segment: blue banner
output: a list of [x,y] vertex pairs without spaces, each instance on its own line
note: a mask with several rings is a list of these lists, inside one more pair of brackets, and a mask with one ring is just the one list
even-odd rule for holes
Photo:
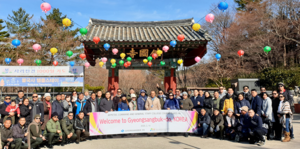
[[83,87],[83,81],[84,81],[83,77],[0,77],[0,86],[3,87]]

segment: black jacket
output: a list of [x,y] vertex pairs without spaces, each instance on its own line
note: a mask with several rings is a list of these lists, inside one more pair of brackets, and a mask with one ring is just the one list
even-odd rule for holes
[[248,100],[251,105],[252,100],[252,96],[250,91],[246,93],[243,92],[244,96],[244,99]]
[[208,112],[208,115],[212,115],[212,113],[213,101],[211,97],[207,98],[206,97],[203,101],[204,105],[203,103],[204,106],[203,107],[206,111],[207,114]]
[[6,107],[8,106],[4,103],[0,105],[0,111],[1,117],[0,121],[3,123],[4,123],[3,120],[5,116],[9,115],[9,112],[6,112]]
[[199,120],[198,118],[199,124],[202,125],[199,127],[203,127],[202,126],[205,122],[207,125],[210,125],[210,121],[211,121],[210,117],[207,113],[204,115],[203,116],[200,112],[199,116]]
[[3,126],[1,129],[1,141],[4,142],[8,142],[7,139],[9,138],[13,138],[13,131],[11,127],[8,129],[7,129]]
[[85,116],[81,121],[78,116],[77,114],[74,125],[75,130],[81,130],[85,129],[85,131],[88,131],[88,121]]
[[[18,96],[15,98],[16,104],[20,105],[19,104],[19,102],[24,100],[25,98],[25,97],[24,95],[22,99],[21,100]],[[22,103],[23,105],[23,102]]]
[[29,105],[27,106],[26,107],[23,103],[20,107],[20,115],[21,117],[25,117],[26,121],[25,125],[28,126],[31,122],[32,121],[31,116],[31,109],[29,109]]
[[[85,105],[83,109],[83,111],[85,115],[86,117],[88,113],[92,112],[92,105],[91,107],[92,101],[91,102],[92,99],[91,98],[87,100]],[[100,110],[100,106],[97,105],[99,105],[97,99],[95,99],[95,103],[97,107],[97,111],[95,112],[99,112]]]
[[58,114],[58,116],[59,120],[63,119],[63,115],[64,111],[63,107],[63,103],[56,100],[52,103],[52,109],[51,110],[52,114],[55,112],[59,113]]
[[213,114],[211,118],[211,120],[210,127],[216,128],[214,127],[218,125],[219,126],[223,126],[224,124],[224,122],[223,117],[221,113],[220,113],[216,116]]
[[[230,119],[231,126],[230,129],[236,129],[238,123],[238,119],[233,115],[231,116],[235,118],[233,118],[234,120],[234,122]],[[229,118],[227,115],[224,120],[224,124],[226,128],[230,128],[228,126],[228,122],[227,118]]]
[[[32,122],[35,115],[38,114],[41,116],[41,122],[44,122],[44,107],[43,102],[39,101],[38,101],[34,103],[32,102],[34,101],[30,101],[31,110],[30,112],[31,122]],[[36,106],[36,113],[33,113],[33,110],[35,104]]]
[[22,128],[19,122],[18,124],[14,125],[12,129],[13,135],[13,137],[14,139],[19,138],[23,138],[21,139],[25,138],[24,134],[25,134],[26,131],[27,133],[27,127],[25,124]]
[[227,99],[233,98],[232,99],[236,102],[238,100],[236,92],[235,92],[230,96],[227,92],[226,95],[220,100],[220,104],[219,108],[220,110],[223,109],[224,105],[224,101]]
[[280,103],[280,99],[278,98],[271,97],[272,101],[272,110],[274,115],[275,121],[275,122],[279,122],[279,119],[277,115],[278,107]]

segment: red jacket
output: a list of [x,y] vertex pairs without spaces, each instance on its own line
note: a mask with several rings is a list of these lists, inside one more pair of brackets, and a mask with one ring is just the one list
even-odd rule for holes
[[6,112],[17,112],[17,114],[20,114],[20,110],[18,106],[17,105],[15,106],[8,105],[6,108]]

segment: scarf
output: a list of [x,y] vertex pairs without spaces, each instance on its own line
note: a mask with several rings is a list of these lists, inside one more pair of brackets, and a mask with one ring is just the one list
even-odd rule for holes
[[231,119],[229,116],[226,116],[226,119],[227,123],[231,125],[232,128],[233,126],[234,122],[235,124],[235,119],[232,115]]
[[96,100],[92,100],[91,98],[91,102],[92,112],[97,112],[98,110],[96,103]]
[[133,110],[137,110],[137,106],[136,101],[133,101],[132,99],[133,106]]
[[39,128],[40,124],[35,122],[34,120],[33,122],[29,124],[28,129],[27,133],[28,131],[27,139],[28,149],[31,149],[31,144],[30,140],[31,142],[30,138],[31,136],[34,140],[37,138],[33,136],[32,137],[30,131],[30,127],[33,125],[35,125],[37,133],[41,133],[39,132]]
[[45,101],[47,105],[50,105],[50,107],[47,107],[49,111],[49,121],[51,119],[52,107],[50,102],[49,101]]
[[11,101],[9,102],[4,101],[5,105],[7,106],[11,104]]

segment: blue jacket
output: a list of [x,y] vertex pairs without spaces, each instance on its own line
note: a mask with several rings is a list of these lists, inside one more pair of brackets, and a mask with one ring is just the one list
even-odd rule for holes
[[252,97],[251,107],[250,108],[254,110],[254,112],[260,116],[261,116],[262,102],[263,102],[261,98],[259,98],[261,97],[257,95],[256,97]]
[[147,100],[147,96],[142,96],[140,95],[137,100],[138,111],[139,110],[147,110],[145,108],[145,104]]
[[240,102],[240,100],[235,102],[234,109],[235,110],[234,113],[236,114],[240,114],[241,113],[240,108],[244,106],[246,106],[250,109],[251,106],[249,101],[245,99],[241,100]]
[[254,130],[260,129],[264,130],[265,133],[267,133],[267,129],[263,128],[262,125],[263,124],[262,119],[259,115],[258,117],[256,114],[252,117],[254,118],[250,118],[249,116],[248,122],[249,128],[251,131],[256,131]]
[[[200,114],[200,111],[203,107],[204,101],[203,103],[204,99],[204,98],[199,97],[201,96],[194,97],[196,96],[192,96],[190,99],[192,100],[194,106],[193,109],[196,109]],[[198,105],[198,102],[200,102],[200,105]]]
[[86,100],[83,99],[81,103],[79,99],[74,103],[78,106],[76,108],[74,105],[74,107],[76,111],[75,112],[75,116],[79,114],[80,111],[83,111],[83,109],[86,103]]
[[179,109],[179,104],[178,100],[177,100],[173,98],[174,99],[168,99],[166,100],[164,105],[164,109],[171,108],[169,109],[174,110],[178,109],[179,111],[180,107]]
[[130,110],[128,105],[126,104],[128,103],[120,102],[118,104],[118,111],[129,111]]
[[243,127],[241,128],[248,129],[249,125],[248,127],[249,124],[248,124],[250,117],[249,118],[248,113],[247,113],[244,115],[241,114],[240,116],[239,125]]

